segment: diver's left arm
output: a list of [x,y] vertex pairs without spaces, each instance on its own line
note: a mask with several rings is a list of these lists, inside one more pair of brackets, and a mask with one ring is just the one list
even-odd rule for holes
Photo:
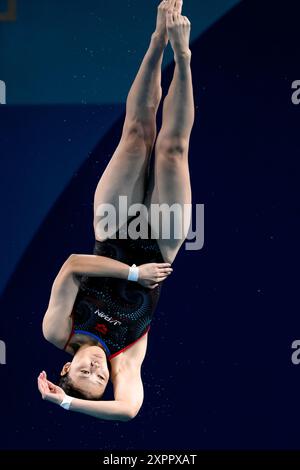
[[[129,421],[136,416],[143,402],[143,386],[139,367],[135,367],[134,363],[128,367],[119,371],[114,379],[114,392],[115,400],[107,401],[81,400],[73,397],[69,410],[81,413],[97,418],[107,420]],[[38,387],[44,400],[47,400],[60,405],[65,397],[65,392],[59,387],[47,380],[46,373],[42,372],[38,378]]]
[[138,361],[123,362],[124,363],[116,374],[112,378],[114,386],[114,394],[115,400],[111,401],[90,401],[78,399],[73,399],[70,406],[70,410],[86,414],[101,419],[127,421],[133,419],[138,413],[142,405],[144,396],[143,385],[141,377],[141,367]]

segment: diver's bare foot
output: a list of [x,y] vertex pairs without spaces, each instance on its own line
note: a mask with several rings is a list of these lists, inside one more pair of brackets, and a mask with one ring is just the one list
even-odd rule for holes
[[183,5],[183,0],[175,0],[175,3],[173,8],[175,12],[179,13],[181,16]]
[[166,46],[168,42],[168,36],[166,23],[167,21],[167,13],[169,10],[173,11],[174,9],[174,5],[176,4],[176,0],[164,0],[159,4],[158,9],[157,18],[156,29],[154,33],[154,37],[158,39],[160,41]]
[[191,24],[187,17],[183,16],[177,11],[173,11],[169,9],[167,13],[167,30],[169,39],[175,55],[175,60],[179,59],[182,57],[190,57],[191,53],[189,45],[191,28]]

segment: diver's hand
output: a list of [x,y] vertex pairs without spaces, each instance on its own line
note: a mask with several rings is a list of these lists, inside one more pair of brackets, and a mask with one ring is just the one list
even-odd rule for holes
[[45,371],[41,372],[37,379],[38,383],[38,388],[42,396],[42,399],[46,400],[59,405],[61,404],[65,396],[65,392],[59,387],[47,380],[47,376]]
[[142,286],[153,289],[157,287],[159,283],[165,280],[173,271],[170,263],[147,263],[139,266],[139,277],[137,282],[141,284]]

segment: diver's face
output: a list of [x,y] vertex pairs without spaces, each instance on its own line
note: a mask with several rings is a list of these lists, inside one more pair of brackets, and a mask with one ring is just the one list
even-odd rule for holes
[[109,372],[105,352],[99,346],[82,346],[75,355],[68,369],[69,376],[76,387],[94,398],[98,398],[103,394],[109,379]]

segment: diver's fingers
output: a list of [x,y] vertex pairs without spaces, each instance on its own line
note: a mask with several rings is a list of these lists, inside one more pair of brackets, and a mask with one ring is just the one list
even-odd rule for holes
[[43,399],[45,398],[46,391],[45,386],[42,380],[43,379],[38,378],[38,388],[41,394]]
[[167,279],[168,276],[164,276],[165,275],[161,276],[157,276],[155,277],[155,281],[160,282],[161,282],[166,279]]
[[163,268],[159,269],[159,272],[162,273],[168,274],[168,275],[172,273],[173,271],[173,269],[171,268]]

